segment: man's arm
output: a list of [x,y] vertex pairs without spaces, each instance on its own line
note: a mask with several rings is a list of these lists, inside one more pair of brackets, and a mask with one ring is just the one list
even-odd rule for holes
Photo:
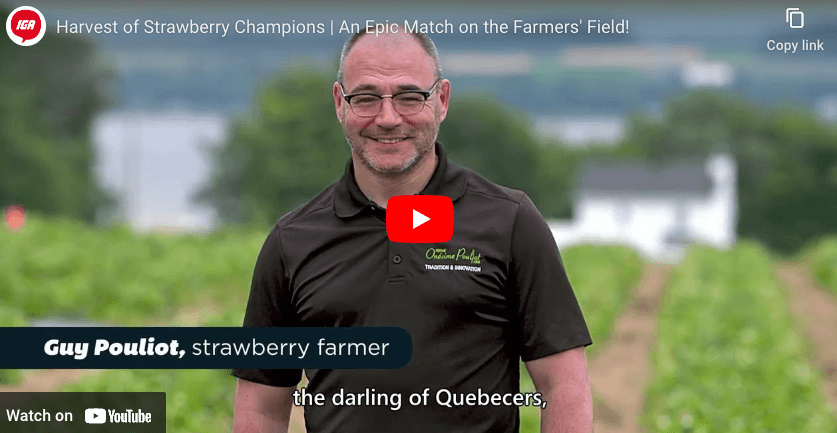
[[237,379],[234,408],[233,433],[288,433],[292,403],[292,393],[296,387],[275,387],[261,384],[241,379]]
[[593,433],[592,396],[586,368],[585,348],[582,346],[530,361],[525,363],[537,391],[542,392],[542,399],[548,404],[541,412],[541,433]]

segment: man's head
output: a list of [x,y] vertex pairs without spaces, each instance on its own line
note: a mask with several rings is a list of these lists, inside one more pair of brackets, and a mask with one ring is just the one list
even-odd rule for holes
[[[354,158],[376,174],[395,175],[408,172],[430,155],[433,149],[440,125],[447,113],[450,90],[450,81],[442,79],[435,47],[427,36],[404,33],[404,27],[398,27],[398,33],[364,34],[354,35],[346,44],[342,53],[340,71],[333,87],[333,94],[337,116],[343,127]],[[392,98],[386,97],[380,100],[380,110],[376,96],[387,96],[411,91],[417,91]],[[360,93],[373,95],[350,96],[351,104],[346,101],[343,95],[355,95]],[[423,92],[431,92],[425,101]]]

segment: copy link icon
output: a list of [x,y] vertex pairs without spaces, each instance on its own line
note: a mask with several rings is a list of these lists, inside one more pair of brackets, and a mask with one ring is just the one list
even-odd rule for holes
[[[798,8],[786,8],[786,23],[788,23],[791,28],[804,28],[804,13]],[[798,20],[798,24],[794,23]]]
[[17,44],[23,46],[30,46],[39,42],[44,36],[46,29],[46,22],[44,16],[35,8],[28,6],[22,6],[12,11],[9,15],[6,21],[6,27],[7,33],[11,40]]
[[101,408],[89,408],[85,410],[85,422],[89,424],[102,424],[106,422],[106,413],[105,409]]

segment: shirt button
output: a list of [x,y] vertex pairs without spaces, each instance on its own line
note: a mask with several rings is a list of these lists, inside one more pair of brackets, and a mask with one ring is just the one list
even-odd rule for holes
[[398,264],[400,264],[402,260],[402,258],[400,255],[396,254],[397,255],[393,256],[393,263]]

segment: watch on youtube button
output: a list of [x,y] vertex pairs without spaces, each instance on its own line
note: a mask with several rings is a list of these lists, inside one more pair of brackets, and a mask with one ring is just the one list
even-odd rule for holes
[[448,196],[416,195],[404,195],[390,198],[387,204],[386,219],[387,236],[391,242],[412,243],[430,243],[447,242],[452,238],[454,222],[453,202]]

